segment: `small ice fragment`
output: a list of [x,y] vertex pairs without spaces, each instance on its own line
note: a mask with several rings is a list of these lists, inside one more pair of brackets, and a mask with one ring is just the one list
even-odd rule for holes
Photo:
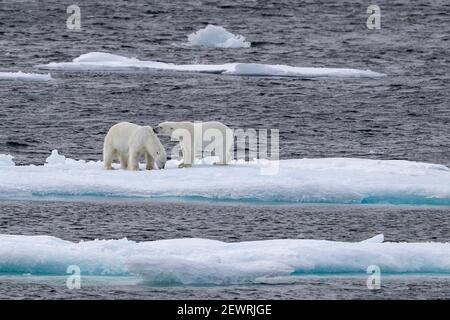
[[193,46],[199,46],[219,48],[247,48],[251,46],[250,42],[246,41],[245,37],[241,35],[236,35],[228,31],[224,27],[209,24],[204,28],[197,31],[189,35],[188,38],[189,44]]
[[58,152],[58,150],[54,149],[56,150],[53,150],[50,156],[46,159],[46,163],[49,165],[60,165],[65,164],[66,160],[66,158],[64,155],[60,155]]
[[375,236],[365,240],[361,241],[361,243],[380,243],[384,242],[384,236],[383,234],[379,234]]
[[2,167],[6,167],[15,166],[15,164],[13,160],[11,159],[15,158],[9,154],[8,155],[2,154],[0,154],[0,166]]

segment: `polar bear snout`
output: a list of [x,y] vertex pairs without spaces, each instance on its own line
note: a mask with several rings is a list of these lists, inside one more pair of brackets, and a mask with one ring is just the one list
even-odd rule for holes
[[160,169],[164,169],[165,167],[165,165],[166,161],[157,161],[156,164],[159,170]]

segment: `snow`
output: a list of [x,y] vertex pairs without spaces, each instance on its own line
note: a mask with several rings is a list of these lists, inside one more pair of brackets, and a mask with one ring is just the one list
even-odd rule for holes
[[247,48],[251,46],[251,43],[245,40],[245,37],[241,35],[235,35],[228,31],[224,28],[220,26],[211,25],[207,25],[206,27],[197,31],[193,33],[188,36],[188,41],[190,45],[194,46],[198,46],[218,48]]
[[24,73],[20,71],[18,72],[0,72],[0,81],[3,80],[11,80],[30,81],[51,81],[52,77],[48,74],[25,73]]
[[358,77],[365,77],[374,78],[384,76],[384,74],[366,70],[339,68],[323,68],[301,67],[295,67],[284,65],[276,65],[252,63],[199,64],[177,64],[152,61],[143,61],[136,58],[129,58],[108,53],[100,52],[92,52],[82,55],[70,62],[52,62],[48,64],[35,66],[40,69],[53,70],[94,71],[125,71],[134,72],[137,70],[145,71],[158,70],[188,72],[213,73],[240,76],[261,76],[292,77],[310,78],[323,77],[341,78]]
[[214,284],[218,285],[255,282],[270,282],[270,278],[282,281],[283,277],[288,277],[312,274],[366,274],[366,269],[372,264],[380,267],[382,274],[441,274],[450,275],[450,243],[402,243],[370,241],[362,242],[343,242],[319,240],[288,239],[253,241],[228,243],[214,240],[194,238],[136,242],[125,239],[115,240],[95,240],[76,243],[49,236],[0,235],[0,274],[65,275],[68,265],[76,265],[80,267],[82,275],[117,276],[137,275],[146,282],[152,284]]
[[0,167],[13,166],[15,166],[15,164],[13,160],[12,160],[14,157],[8,154],[9,155],[0,154]]
[[103,170],[101,162],[68,159],[54,151],[46,165],[12,166],[9,156],[0,156],[0,161],[9,165],[0,167],[0,198],[7,199],[20,198],[69,197],[73,199],[85,197],[118,197],[150,199],[171,199],[221,201],[237,201],[269,203],[316,203],[339,204],[391,204],[414,205],[450,205],[450,169],[442,165],[399,160],[376,160],[349,158],[293,159],[279,161],[272,175],[261,174],[267,160],[255,160],[250,162],[234,161],[226,166],[211,165],[214,161],[213,157],[198,160],[192,168],[177,168],[179,161],[175,160],[168,161],[164,170],[136,171],[120,170],[118,164],[114,165],[117,170]]

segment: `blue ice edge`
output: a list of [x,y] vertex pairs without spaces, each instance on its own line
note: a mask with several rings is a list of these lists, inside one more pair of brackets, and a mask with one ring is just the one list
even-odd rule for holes
[[43,192],[33,192],[29,194],[6,194],[0,195],[0,201],[10,200],[63,201],[115,201],[119,200],[136,201],[184,202],[197,203],[251,204],[274,205],[300,205],[304,204],[349,205],[382,205],[427,206],[450,206],[450,199],[446,198],[434,198],[415,195],[397,196],[393,195],[379,196],[370,196],[357,199],[336,198],[328,199],[304,198],[306,199],[280,199],[267,197],[263,198],[247,197],[249,198],[240,198],[207,196],[177,196],[155,195],[150,196],[137,194],[108,193],[89,191],[85,191],[77,193],[69,192],[47,191]]

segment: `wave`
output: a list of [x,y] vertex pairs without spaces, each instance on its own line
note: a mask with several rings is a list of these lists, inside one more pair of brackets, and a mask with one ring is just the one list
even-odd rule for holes
[[51,75],[49,74],[24,73],[20,71],[18,72],[0,72],[0,81],[3,80],[27,81],[51,81],[52,79]]
[[84,241],[76,243],[49,236],[0,235],[0,275],[7,275],[67,275],[66,270],[71,264],[80,267],[81,275],[114,276],[139,276],[148,284],[211,284],[220,285],[259,282],[271,283],[270,279],[282,280],[282,278],[302,275],[341,274],[365,274],[368,267],[376,264],[383,274],[441,274],[450,275],[450,243],[401,243],[383,242],[383,235],[361,242],[343,242],[320,240],[291,239],[252,241],[228,243],[214,240],[192,238],[137,242],[125,239]]
[[71,62],[52,62],[48,64],[39,65],[35,66],[40,69],[53,70],[90,71],[115,71],[158,70],[188,72],[209,73],[242,76],[265,76],[288,77],[313,78],[336,78],[363,77],[374,78],[384,76],[384,74],[366,70],[339,68],[294,67],[285,65],[275,65],[252,63],[231,63],[211,65],[203,64],[177,64],[152,61],[143,61],[136,58],[130,58],[103,52],[91,52],[80,56]]
[[[5,199],[21,198],[26,199],[56,197],[75,199],[85,197],[119,197],[147,199],[171,199],[275,203],[373,204],[428,205],[450,205],[450,169],[442,165],[399,160],[376,160],[349,158],[297,159],[281,160],[277,163],[264,160],[257,160],[249,162],[235,161],[226,166],[214,166],[214,158],[207,158],[197,161],[193,168],[178,169],[176,160],[168,161],[164,170],[145,171],[103,170],[101,162],[68,159],[55,152],[43,166],[14,166],[8,161],[10,166],[0,166],[0,198]],[[278,166],[278,171],[272,171],[273,175],[266,175],[263,170],[268,168],[268,164]]]
[[197,31],[189,35],[188,38],[189,45],[194,46],[198,46],[218,48],[247,48],[251,46],[251,43],[247,41],[242,35],[235,35],[228,31],[224,28],[220,26],[211,25],[209,24],[204,28]]

